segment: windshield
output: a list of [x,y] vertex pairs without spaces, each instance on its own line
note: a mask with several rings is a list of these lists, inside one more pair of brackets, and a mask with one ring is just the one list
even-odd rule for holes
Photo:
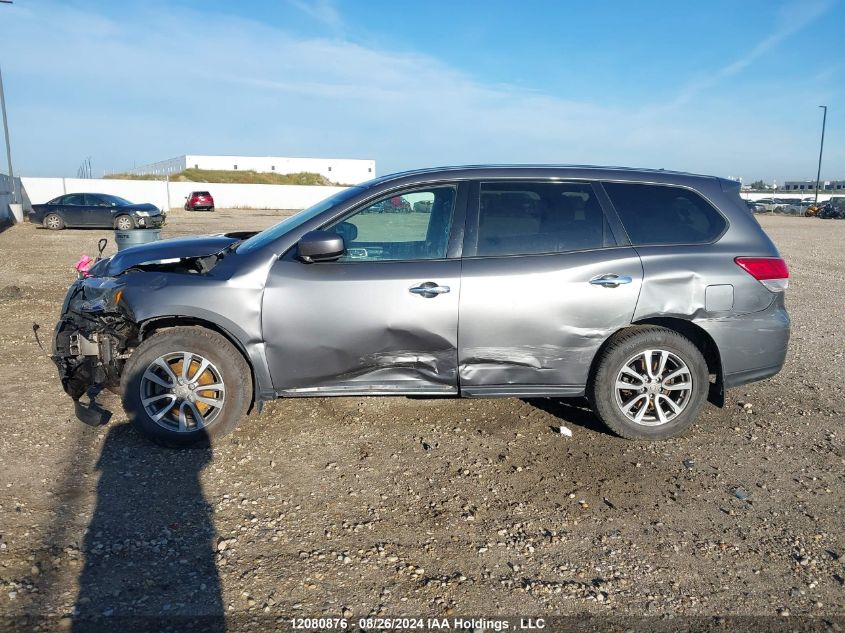
[[363,191],[365,187],[351,187],[341,191],[302,211],[257,234],[241,243],[237,248],[238,253],[248,253],[263,247],[282,236],[291,230],[310,220],[333,206],[342,202],[354,196]]
[[100,194],[97,196],[112,206],[126,206],[134,204],[127,200],[118,196],[107,194]]

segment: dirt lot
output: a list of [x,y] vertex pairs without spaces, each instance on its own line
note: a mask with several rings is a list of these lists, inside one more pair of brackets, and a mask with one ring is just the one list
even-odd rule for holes
[[[70,614],[100,617],[107,628],[125,628],[124,616],[229,615],[228,625],[266,630],[281,616],[364,616],[371,614],[439,616],[607,614],[697,616],[845,616],[845,460],[843,454],[845,407],[845,222],[767,216],[760,220],[787,258],[793,275],[787,299],[794,322],[788,366],[776,378],[731,392],[725,409],[710,408],[684,438],[661,443],[630,443],[606,433],[579,402],[510,399],[485,401],[364,398],[290,400],[272,403],[215,449],[174,452],[145,442],[129,427],[114,395],[105,400],[116,413],[109,426],[91,430],[75,420],[51,362],[36,347],[30,325],[37,320],[48,340],[77,257],[94,251],[102,230],[50,232],[25,224],[0,233],[0,382],[3,388],[0,427],[0,612],[24,629],[38,626],[27,615],[51,616],[40,624],[47,629],[72,626]],[[222,211],[209,215],[174,212],[165,233],[169,235],[265,227],[279,218],[274,212]],[[551,431],[561,423],[573,430],[571,439]]]

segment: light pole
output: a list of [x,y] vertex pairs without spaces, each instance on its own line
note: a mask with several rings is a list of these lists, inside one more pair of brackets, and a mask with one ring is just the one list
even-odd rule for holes
[[0,109],[2,109],[2,115],[5,139],[8,168],[9,175],[11,183],[12,203],[17,203],[16,182],[14,176],[12,162],[9,136],[8,125],[6,110],[5,96],[3,87],[2,76],[2,72],[0,72]]
[[[16,203],[17,199],[16,190],[16,183],[14,178],[11,155],[6,108],[5,97],[2,80],[2,74],[0,71],[0,109],[2,109],[2,115],[6,148],[9,175],[11,183],[12,203]],[[0,0],[3,4],[12,4],[12,0]]]
[[823,108],[823,122],[820,146],[817,175],[814,206],[818,208],[818,201],[820,177],[820,173],[822,160],[824,141],[826,121],[827,105],[821,105],[817,107]]

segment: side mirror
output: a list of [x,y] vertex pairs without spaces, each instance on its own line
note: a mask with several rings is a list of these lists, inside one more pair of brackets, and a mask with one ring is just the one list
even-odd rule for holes
[[297,255],[300,260],[306,263],[335,260],[342,256],[345,250],[345,246],[343,238],[336,233],[330,231],[314,230],[303,235],[297,245]]

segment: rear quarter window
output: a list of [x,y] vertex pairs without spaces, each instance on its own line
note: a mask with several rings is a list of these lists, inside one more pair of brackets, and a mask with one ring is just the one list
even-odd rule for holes
[[700,195],[690,190],[674,186],[625,183],[603,183],[631,241],[635,245],[708,243],[720,236],[726,227],[726,219]]

